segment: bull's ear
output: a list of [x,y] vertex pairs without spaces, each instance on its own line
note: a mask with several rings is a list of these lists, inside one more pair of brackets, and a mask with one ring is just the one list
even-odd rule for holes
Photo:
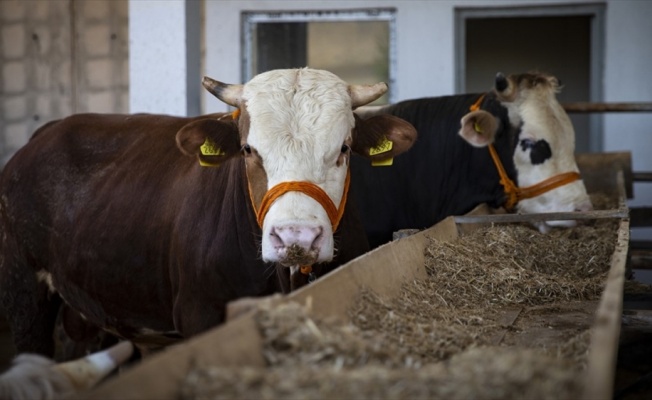
[[190,123],[181,128],[176,135],[176,143],[181,152],[189,156],[197,156],[201,165],[213,166],[217,165],[240,152],[240,141],[239,134],[236,123],[231,120],[201,119]]
[[391,115],[378,115],[364,120],[354,113],[356,123],[353,136],[352,150],[356,153],[372,160],[372,162],[381,162],[390,160],[394,157],[410,149],[417,137],[417,131],[411,124],[404,120]]
[[499,123],[493,115],[483,110],[479,110],[468,113],[461,119],[461,128],[458,134],[470,144],[476,147],[483,147],[488,145],[493,142],[499,126]]

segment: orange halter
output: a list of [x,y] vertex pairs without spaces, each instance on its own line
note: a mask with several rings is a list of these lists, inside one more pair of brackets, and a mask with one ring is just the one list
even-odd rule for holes
[[[262,199],[260,208],[257,211],[251,195],[251,187],[250,190],[250,195],[253,207],[256,212],[257,221],[260,227],[262,228],[265,217],[271,206],[280,196],[291,191],[297,191],[306,194],[318,202],[323,207],[327,214],[331,223],[333,233],[337,230],[340,222],[343,215],[350,185],[350,168],[347,171],[342,197],[338,208],[322,188],[311,182],[305,181],[300,181],[282,182],[276,185],[267,191]],[[301,265],[299,271],[306,276],[312,274],[312,265]]]
[[311,182],[305,181],[300,181],[282,182],[276,185],[267,191],[262,200],[260,208],[256,212],[257,220],[260,227],[262,227],[265,217],[271,206],[279,197],[288,192],[293,191],[297,191],[306,194],[318,202],[324,209],[328,215],[334,233],[337,229],[344,212],[350,183],[350,171],[348,168],[343,193],[339,207],[336,207],[333,202],[323,189]]
[[[492,143],[488,145],[490,154],[500,176],[500,184],[504,187],[504,191],[507,198],[505,205],[506,210],[512,210],[520,200],[536,197],[549,191],[580,179],[580,174],[576,172],[568,172],[553,176],[532,186],[520,188],[509,178]],[[470,111],[474,111],[478,110],[486,94],[482,94],[476,102],[470,107]]]

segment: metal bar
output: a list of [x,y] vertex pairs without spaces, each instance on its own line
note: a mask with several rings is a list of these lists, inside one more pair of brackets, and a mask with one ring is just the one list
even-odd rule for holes
[[627,209],[617,209],[613,210],[598,210],[583,212],[564,212],[544,213],[522,214],[503,214],[481,215],[474,215],[454,216],[455,223],[465,224],[470,223],[503,223],[526,222],[536,222],[556,220],[583,220],[594,219],[617,218],[629,218],[629,214]]
[[564,103],[562,105],[566,112],[573,113],[582,113],[605,112],[652,112],[652,103],[648,102],[617,103],[603,103],[581,102],[575,102],[573,103]]
[[641,182],[652,182],[652,172],[633,172],[632,175],[634,181]]

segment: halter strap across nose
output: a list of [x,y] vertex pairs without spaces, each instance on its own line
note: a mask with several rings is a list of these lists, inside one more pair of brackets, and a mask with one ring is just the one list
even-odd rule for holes
[[[325,210],[331,223],[332,231],[336,231],[343,216],[348,195],[350,183],[350,166],[347,170],[342,197],[340,201],[339,207],[336,207],[326,192],[317,185],[311,182],[305,181],[298,181],[282,182],[276,185],[267,191],[263,197],[260,208],[257,210],[250,184],[248,178],[249,195],[252,206],[255,212],[258,225],[262,228],[266,216],[272,204],[282,195],[292,191],[300,192],[309,196],[319,203]],[[312,272],[312,265],[301,265],[300,272],[305,275],[311,276]],[[235,120],[240,116],[240,110],[236,109],[231,115],[232,119]]]
[[[331,223],[333,232],[336,231],[343,215],[350,185],[350,169],[347,170],[343,192],[339,207],[335,207],[333,202],[323,189],[311,182],[301,181],[282,182],[276,185],[266,192],[261,202],[261,206],[257,211],[251,191],[251,187],[249,188],[251,201],[256,214],[258,224],[262,228],[265,217],[273,203],[281,196],[286,193],[293,191],[297,191],[306,194],[318,202],[323,207],[327,214]],[[302,265],[299,270],[301,274],[311,276],[312,272],[312,265]]]
[[[518,187],[513,180],[510,179],[505,170],[495,148],[492,143],[488,145],[489,151],[500,177],[500,183],[503,187],[507,199],[504,207],[508,210],[512,210],[520,200],[533,198],[559,187],[573,182],[581,178],[580,174],[576,172],[567,172],[550,177],[534,185],[526,187]],[[483,100],[486,94],[482,94],[470,108],[470,111],[476,111],[480,109]],[[474,129],[479,132],[477,125]]]
[[288,192],[295,191],[303,193],[309,196],[318,202],[323,207],[327,214],[331,223],[333,232],[337,230],[344,211],[350,183],[350,169],[347,170],[343,193],[339,207],[336,207],[333,202],[323,189],[311,182],[305,181],[298,181],[282,182],[276,185],[267,191],[262,200],[260,208],[256,212],[258,224],[262,228],[265,217],[271,206],[279,197]]

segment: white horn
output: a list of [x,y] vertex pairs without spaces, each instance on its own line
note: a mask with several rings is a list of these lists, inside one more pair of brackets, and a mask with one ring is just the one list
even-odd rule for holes
[[202,81],[202,85],[213,95],[225,103],[234,107],[240,107],[244,85],[232,84],[226,84],[215,80],[209,77],[205,76]]
[[112,371],[119,365],[129,359],[133,352],[133,344],[128,341],[124,341],[106,350],[89,355],[83,358],[55,365],[51,368],[66,376],[76,390],[85,390],[91,388]]
[[349,85],[349,91],[351,96],[352,104],[353,109],[367,104],[377,99],[387,92],[388,88],[387,83],[382,82],[371,85]]

